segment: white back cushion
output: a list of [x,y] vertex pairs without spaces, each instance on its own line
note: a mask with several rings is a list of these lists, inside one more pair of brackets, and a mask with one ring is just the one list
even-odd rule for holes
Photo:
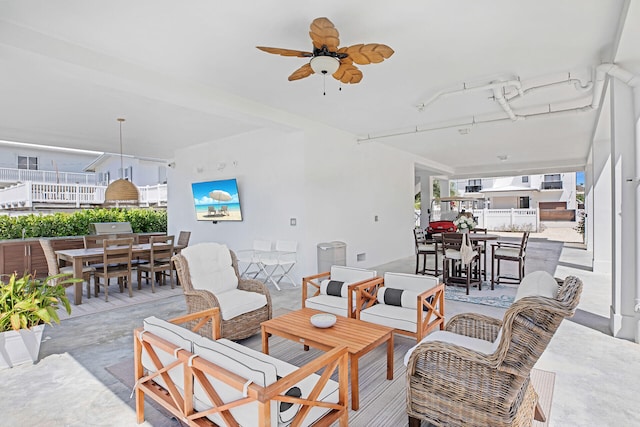
[[194,288],[206,290],[215,294],[237,288],[238,280],[232,265],[231,255],[226,245],[215,243],[201,243],[184,248],[180,253],[187,259],[191,280]]
[[421,293],[435,286],[439,283],[439,279],[437,277],[428,275],[420,275],[400,273],[390,273],[388,272],[384,274],[384,287],[396,289],[403,289],[412,291],[417,293]]
[[528,274],[523,278],[518,288],[514,302],[522,298],[532,296],[541,296],[549,298],[556,298],[559,287],[558,284],[552,275],[545,271],[536,271]]
[[[201,336],[189,330],[153,316],[144,319],[143,324],[144,331],[150,333],[190,352],[192,351],[192,342]],[[182,364],[180,364],[169,371],[169,375],[179,388],[184,389],[184,376]],[[143,346],[142,353],[142,365],[150,372],[156,372],[158,369],[152,361],[145,348]],[[173,355],[156,348],[156,353],[164,367],[177,360]],[[163,379],[159,375],[153,380],[165,388],[167,387]]]
[[341,266],[337,266],[333,265],[335,266],[331,266],[330,277],[333,280],[341,281],[347,283],[353,283],[358,282],[376,277],[377,272],[372,270]]

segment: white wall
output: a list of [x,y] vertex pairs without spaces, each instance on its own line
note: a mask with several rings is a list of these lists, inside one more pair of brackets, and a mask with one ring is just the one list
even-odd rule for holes
[[[224,243],[234,250],[250,248],[254,239],[281,240],[296,240],[299,244],[299,260],[293,276],[299,281],[302,276],[316,273],[317,243],[338,240],[347,242],[347,265],[369,267],[411,255],[414,251],[411,230],[413,226],[413,156],[375,143],[357,143],[353,136],[325,127],[293,132],[263,130],[176,151],[175,166],[169,171],[168,204],[169,233],[177,233],[181,230],[192,230],[191,243],[214,241]],[[227,178],[237,178],[243,217],[242,223],[196,222],[190,183]],[[357,253],[365,253],[365,261],[356,262]],[[290,226],[290,218],[296,218],[297,226]]]

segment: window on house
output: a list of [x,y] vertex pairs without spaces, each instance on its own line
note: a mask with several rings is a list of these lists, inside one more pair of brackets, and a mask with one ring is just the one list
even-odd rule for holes
[[529,181],[529,176],[522,176],[521,181],[523,183],[528,183]]
[[519,197],[519,208],[522,209],[529,209],[530,207],[530,200],[528,196],[524,196],[526,197]]
[[562,182],[560,174],[546,174],[542,183],[541,189],[546,190],[562,190]]
[[38,170],[38,161],[37,157],[22,156],[18,156],[18,169]]
[[99,172],[97,175],[97,184],[100,185],[108,185],[110,181],[110,174],[107,170],[107,172]]
[[132,182],[132,166],[130,166],[123,169],[118,168],[119,176],[123,179],[125,179],[131,182]]
[[480,179],[470,179],[465,187],[465,192],[478,192],[482,190],[482,180]]

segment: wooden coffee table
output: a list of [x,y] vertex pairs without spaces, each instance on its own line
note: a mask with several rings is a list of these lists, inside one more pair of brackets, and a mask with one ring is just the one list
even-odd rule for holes
[[312,315],[322,312],[307,308],[303,308],[261,323],[262,341],[262,350],[264,354],[269,354],[269,336],[274,335],[325,351],[341,345],[347,346],[350,363],[350,375],[352,395],[352,409],[356,411],[359,407],[359,394],[358,363],[360,357],[383,343],[387,342],[387,379],[392,381],[394,360],[393,353],[394,346],[393,337],[393,329],[386,327],[354,319],[337,316],[337,321],[334,326],[324,329],[314,327],[309,320]]

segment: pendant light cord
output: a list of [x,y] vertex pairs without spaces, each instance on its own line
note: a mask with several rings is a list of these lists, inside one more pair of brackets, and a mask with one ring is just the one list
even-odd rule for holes
[[121,173],[123,179],[124,177],[123,156],[122,135],[122,123],[126,120],[123,118],[118,118],[117,120],[119,121],[120,127],[119,131],[120,151],[121,169]]

